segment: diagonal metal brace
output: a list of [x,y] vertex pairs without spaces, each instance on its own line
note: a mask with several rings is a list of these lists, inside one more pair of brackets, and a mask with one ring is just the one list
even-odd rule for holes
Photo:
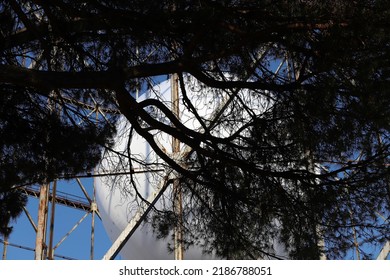
[[132,235],[143,221],[167,188],[171,182],[172,183],[173,179],[167,176],[160,184],[156,190],[148,197],[147,202],[143,201],[142,200],[141,205],[134,216],[126,227],[118,237],[111,247],[102,258],[104,260],[114,260],[121,250],[125,245]]
[[380,252],[377,258],[377,260],[386,260],[390,252],[390,241],[387,241],[386,243]]

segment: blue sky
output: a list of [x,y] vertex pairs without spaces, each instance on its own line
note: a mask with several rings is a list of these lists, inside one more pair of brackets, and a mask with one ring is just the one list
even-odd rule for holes
[[[90,259],[90,251],[91,225],[92,215],[89,214],[56,250],[54,254],[76,259]],[[71,208],[61,205],[57,205],[55,217],[56,221],[54,231],[54,244],[58,243],[74,226],[86,213],[83,211]],[[33,249],[35,246],[35,232],[24,212],[18,219],[11,224],[15,228],[8,241],[12,244]],[[96,215],[95,222],[95,246],[94,259],[101,259],[110,247],[112,243],[105,231],[102,223]],[[65,193],[79,197],[85,197],[75,179],[68,181],[58,181],[58,192]],[[13,260],[22,259],[34,259],[34,251],[19,248],[12,246],[7,246],[7,259]],[[35,223],[37,223],[38,198],[29,197],[27,208]],[[89,178],[81,180],[90,197],[93,197],[93,180]],[[369,248],[375,259],[381,249],[381,246]],[[356,259],[356,254],[353,249],[347,257],[347,259]],[[0,250],[3,251],[3,244],[0,242]],[[163,80],[163,76],[156,80]],[[49,205],[49,212],[52,206]],[[56,259],[62,259],[57,256]]]
[[[55,254],[77,259],[90,259],[90,248],[92,215],[90,213],[55,251]],[[58,243],[86,213],[80,210],[57,204],[55,212],[54,245]],[[12,223],[13,231],[8,241],[13,244],[29,248],[35,248],[35,238],[36,234],[25,213],[23,213],[18,219]],[[101,220],[95,215],[95,246],[94,259],[101,259],[105,253],[110,248],[111,243],[105,231]],[[29,260],[34,259],[34,252],[29,250],[19,248],[12,246],[7,246],[7,259],[12,260],[25,259]],[[75,179],[69,181],[59,181],[56,190],[82,198],[83,194]],[[33,197],[29,197],[27,208],[35,223],[37,222],[38,199]],[[93,196],[93,179],[81,179],[82,183],[91,197]],[[3,244],[0,244],[0,249],[3,253]],[[49,237],[46,238],[48,243]],[[54,259],[62,259],[57,257]],[[51,207],[50,203],[49,212]]]
[[[84,260],[90,259],[91,227],[92,216],[90,213],[55,251],[56,255],[64,256],[70,258]],[[80,210],[61,205],[57,205],[55,215],[54,244],[58,243],[74,226],[86,213]],[[35,245],[35,232],[24,212],[18,219],[12,223],[13,231],[8,241],[14,245],[21,246],[34,249]],[[94,259],[101,259],[112,244],[106,233],[101,221],[96,215],[95,220],[95,234]],[[30,260],[34,259],[34,252],[30,250],[19,248],[12,246],[7,246],[7,260]],[[64,192],[81,198],[83,195],[76,181],[73,180],[69,181],[58,181],[58,191]],[[37,223],[38,198],[29,197],[27,208],[35,223]],[[91,197],[93,192],[93,179],[83,179],[82,182]],[[365,249],[373,254],[374,260],[383,246],[378,245],[370,248],[365,247]],[[357,259],[355,250],[352,250],[346,259]],[[3,244],[0,242],[0,249],[3,253]],[[64,259],[59,256],[54,259]],[[387,259],[390,260],[390,254]],[[119,255],[116,259],[120,259]]]
[[[90,259],[91,226],[92,216],[90,213],[55,251],[56,255],[64,256],[70,258],[85,260]],[[58,243],[74,226],[86,213],[80,210],[61,205],[57,205],[55,215],[54,244]],[[27,215],[23,213],[16,221],[12,223],[14,229],[9,239],[9,243],[29,248],[35,248],[35,233],[33,228],[28,220]],[[96,215],[95,222],[95,246],[94,259],[101,259],[112,244],[107,235],[100,219]],[[57,187],[57,191],[73,196],[72,198],[82,198],[83,194],[75,179],[68,181],[59,181]],[[25,259],[30,260],[34,259],[34,251],[19,248],[12,246],[7,246],[7,260],[16,260]],[[27,208],[35,223],[37,223],[38,198],[29,197]],[[82,179],[81,181],[91,197],[93,196],[93,179]],[[368,249],[373,253],[375,259],[382,247],[376,246]],[[347,259],[356,259],[356,254],[353,249],[347,257]],[[3,253],[3,244],[0,244],[0,249]],[[55,259],[63,259],[60,257],[55,257]],[[49,212],[50,210],[51,204],[49,204]]]

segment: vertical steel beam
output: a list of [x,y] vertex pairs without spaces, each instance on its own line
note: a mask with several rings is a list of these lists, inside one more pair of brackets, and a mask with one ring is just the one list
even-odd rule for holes
[[54,237],[54,229],[55,217],[56,199],[56,195],[57,181],[54,181],[53,184],[52,194],[51,209],[50,229],[49,234],[49,240],[48,259],[49,259],[53,260],[54,258],[53,241]]
[[182,212],[183,214],[182,197],[182,193],[179,181],[176,177],[173,182],[173,186],[174,206],[174,211],[176,212],[178,220],[174,230],[175,230],[174,235],[174,256],[175,260],[182,260],[184,259],[184,255],[183,226],[183,217]]
[[[174,230],[174,258],[177,260],[183,260],[184,258],[183,233],[183,229],[182,212],[183,212],[182,205],[182,191],[180,186],[179,179],[174,179],[173,186],[173,190],[174,210],[178,218],[178,220]],[[176,118],[180,120],[179,103],[179,99],[178,74],[172,74],[171,79],[171,91],[172,111]],[[172,151],[174,155],[178,155],[180,152],[180,141],[176,138],[172,137]]]
[[7,251],[8,243],[8,236],[5,236],[3,244],[3,247],[2,260],[6,260]]
[[47,212],[48,206],[48,202],[49,184],[45,183],[41,185],[40,190],[39,202],[38,215],[38,221],[36,238],[35,247],[35,260],[41,260],[45,259],[45,255],[44,252],[45,248],[46,228]]

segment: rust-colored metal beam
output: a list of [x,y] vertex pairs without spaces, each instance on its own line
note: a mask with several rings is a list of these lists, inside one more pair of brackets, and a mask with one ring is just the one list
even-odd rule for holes
[[114,260],[121,250],[125,245],[132,235],[144,220],[160,198],[168,186],[172,182],[172,178],[167,177],[163,180],[162,180],[158,188],[148,197],[147,202],[142,201],[140,206],[135,214],[126,227],[118,237],[103,257],[103,260]]
[[35,246],[35,260],[41,260],[45,259],[45,253],[44,253],[46,245],[45,243],[46,241],[46,224],[47,220],[48,202],[48,196],[50,185],[46,183],[41,185],[40,190],[39,200],[38,215],[38,219],[36,239]]
[[54,232],[55,218],[56,198],[57,181],[54,181],[52,190],[51,201],[51,215],[49,231],[49,242],[48,255],[48,259],[54,260],[54,251],[53,246]]
[[[178,178],[173,180],[173,192],[174,210],[178,217],[178,221],[175,227],[174,232],[174,256],[175,260],[183,260],[184,258],[183,230],[182,219],[182,211],[183,213],[182,204],[182,192]],[[178,79],[179,79],[177,74],[172,74],[171,79],[171,91],[172,107],[172,111],[176,118],[180,120],[179,101],[179,92]],[[173,154],[180,154],[180,143],[179,139],[172,137],[172,150]]]
[[390,253],[390,241],[387,241],[384,246],[381,250],[377,258],[377,260],[386,260]]
[[[85,211],[90,211],[91,205],[90,207],[90,203],[86,200],[85,201],[80,199],[79,200],[67,198],[66,196],[62,196],[58,194],[56,196],[56,203],[59,204],[73,208],[74,208]],[[26,194],[34,197],[39,198],[40,194],[40,191],[31,186],[27,186],[29,187],[24,187],[23,189]],[[52,200],[52,194],[49,194],[49,199]]]

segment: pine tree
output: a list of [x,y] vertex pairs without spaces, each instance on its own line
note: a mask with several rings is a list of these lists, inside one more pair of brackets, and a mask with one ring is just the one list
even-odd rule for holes
[[[73,174],[90,169],[98,162],[102,145],[108,145],[115,129],[104,119],[94,120],[84,112],[83,105],[92,103],[92,99],[111,109],[118,109],[128,120],[136,132],[147,140],[158,155],[173,169],[181,174],[185,192],[190,198],[187,215],[197,217],[186,224],[189,233],[198,228],[198,235],[192,237],[208,240],[204,246],[205,250],[214,250],[223,257],[256,258],[272,255],[270,240],[279,239],[291,258],[318,258],[323,251],[330,257],[341,257],[353,244],[353,227],[362,242],[377,243],[389,238],[389,224],[382,222],[376,213],[389,216],[390,195],[389,184],[390,65],[389,5],[387,1],[157,1],[21,1],[0,1],[0,82],[1,188],[7,193],[12,186],[36,183],[56,178],[60,174]],[[214,93],[216,98],[227,96],[228,109],[213,120],[204,120],[197,114],[194,104],[187,103],[187,109],[202,126],[202,131],[186,128],[162,101],[149,99],[139,104],[131,94],[139,85],[148,86],[153,84],[153,77],[178,73],[183,88],[188,76],[196,80],[200,88],[199,94]],[[156,132],[174,136],[191,149],[186,167],[162,150],[156,142]],[[176,218],[163,220],[156,215],[157,228],[166,229]],[[268,107],[258,110],[262,100],[267,100]],[[326,240],[326,247],[320,247],[320,239]],[[158,119],[150,108],[164,117]]]

